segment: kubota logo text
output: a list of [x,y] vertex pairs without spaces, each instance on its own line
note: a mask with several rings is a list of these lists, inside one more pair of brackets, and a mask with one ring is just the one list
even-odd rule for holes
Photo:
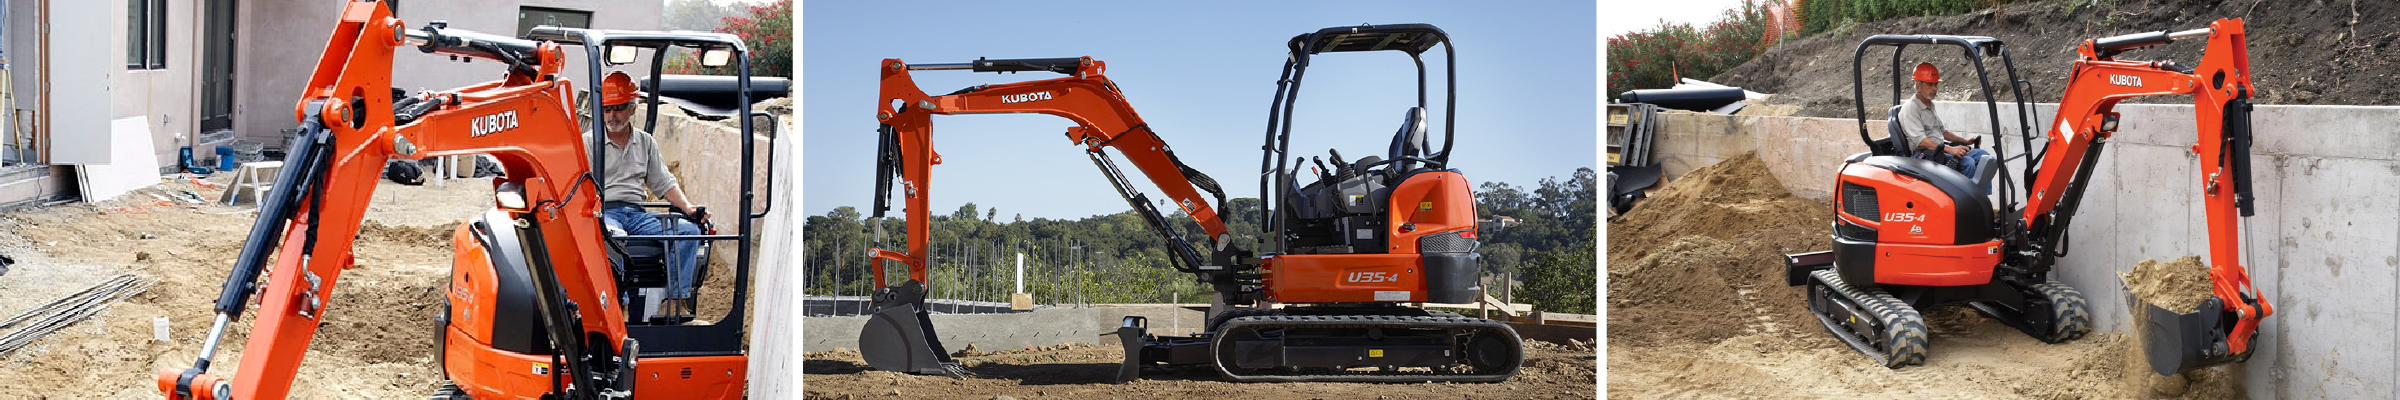
[[2139,87],[2143,86],[2140,77],[2129,75],[2110,75],[2110,83],[2118,86]]
[[1360,283],[1393,282],[1398,282],[1400,279],[1399,274],[1386,272],[1354,272],[1347,275],[1347,282]]
[[1052,99],[1051,92],[1044,91],[1040,92],[1036,92],[1002,96],[1001,99],[1004,104],[1011,103],[1017,103],[1046,100]]
[[517,128],[519,125],[516,113],[512,110],[483,116],[476,117],[471,120],[471,137],[480,137],[503,131]]

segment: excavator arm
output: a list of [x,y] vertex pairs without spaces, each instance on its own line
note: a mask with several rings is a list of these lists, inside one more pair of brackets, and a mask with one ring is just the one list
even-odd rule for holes
[[[884,268],[873,268],[876,289],[869,321],[860,333],[861,353],[869,365],[882,370],[958,376],[965,373],[940,344],[924,304],[927,276],[925,252],[929,234],[930,168],[942,162],[933,145],[932,115],[1032,113],[1060,116],[1076,123],[1064,133],[1071,143],[1080,145],[1126,201],[1165,241],[1178,270],[1191,273],[1229,293],[1241,285],[1229,257],[1240,252],[1225,249],[1231,238],[1220,210],[1227,200],[1216,181],[1182,163],[1167,144],[1142,120],[1115,85],[1103,75],[1105,62],[1084,58],[996,60],[981,59],[961,64],[910,64],[897,59],[882,59],[877,117],[880,123],[875,205],[872,217],[879,221],[888,210],[895,177],[906,200],[906,252],[877,248],[870,255],[871,259],[896,261],[908,266],[908,280],[894,285],[886,280]],[[1215,260],[1207,261],[1126,177],[1106,151],[1113,147],[1168,195],[1167,199],[1199,224],[1213,245]],[[917,70],[970,70],[978,72],[1056,72],[1067,77],[1004,84],[980,85],[934,97],[921,91],[910,75]],[[1212,194],[1218,202],[1213,208],[1201,195],[1202,190]],[[873,222],[878,242],[885,240],[880,222]]]
[[[2045,165],[2034,178],[2022,222],[2036,232],[2051,232],[2041,237],[2046,248],[2062,248],[2065,229],[2102,148],[2117,128],[2119,115],[2112,109],[2123,100],[2144,96],[2190,95],[2194,101],[2198,138],[2192,149],[2198,155],[2207,226],[2213,299],[2193,314],[2181,314],[2133,302],[2149,319],[2142,327],[2151,364],[2161,375],[2246,359],[2261,320],[2275,310],[2251,283],[2242,259],[2242,218],[2253,215],[2249,161],[2251,96],[2256,93],[2252,85],[2242,20],[2224,18],[2206,28],[2175,32],[2160,31],[2088,40],[2077,48],[2081,58],[2075,62],[2041,161]],[[2194,67],[2167,61],[2152,62],[2116,60],[2116,54],[2202,35],[2208,40],[2202,60]]]
[[[274,191],[261,199],[258,216],[215,305],[216,315],[199,357],[190,369],[164,369],[158,375],[159,389],[172,399],[285,398],[343,271],[354,265],[353,243],[386,160],[473,154],[494,155],[510,174],[495,180],[497,206],[511,215],[525,238],[542,315],[557,349],[563,387],[600,388],[587,368],[584,338],[624,339],[623,313],[603,297],[615,289],[597,219],[598,199],[575,115],[572,83],[557,78],[564,59],[559,45],[448,29],[438,23],[411,31],[380,2],[349,2],[294,111],[301,134],[291,142]],[[501,80],[435,93],[420,93],[395,107],[391,87],[393,55],[402,48],[496,61],[509,68]],[[238,321],[253,299],[258,307],[236,375],[226,379],[207,373],[228,324]]]
[[[1168,195],[1168,199],[1203,228],[1216,250],[1223,250],[1230,239],[1224,219],[1218,212],[1226,199],[1217,182],[1182,163],[1170,147],[1139,116],[1113,83],[1103,75],[1106,63],[1086,57],[1074,58],[1009,60],[977,60],[971,63],[911,65],[895,58],[883,60],[878,118],[883,149],[879,154],[877,199],[873,217],[881,218],[888,209],[889,183],[896,174],[905,197],[908,229],[907,253],[878,249],[874,257],[908,264],[912,281],[926,281],[924,259],[917,254],[925,249],[931,187],[928,170],[942,161],[933,147],[932,115],[1035,113],[1064,117],[1078,124],[1064,132],[1071,143],[1082,146],[1125,199],[1166,239],[1179,268],[1191,273],[1206,262],[1125,177],[1104,150],[1114,148]],[[913,70],[961,70],[988,72],[1050,71],[1070,75],[1062,78],[970,87],[946,95],[930,96],[920,90],[910,75]],[[1213,207],[1201,196],[1202,190],[1213,194],[1218,204]],[[882,270],[876,269],[877,287],[885,286]]]

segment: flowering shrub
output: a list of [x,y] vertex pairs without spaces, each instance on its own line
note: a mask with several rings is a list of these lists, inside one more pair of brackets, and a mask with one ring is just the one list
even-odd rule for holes
[[1768,11],[1754,0],[1745,0],[1738,8],[1725,10],[1717,20],[1699,28],[1683,23],[1663,23],[1656,28],[1613,36],[1606,40],[1608,97],[1612,99],[1628,90],[1672,87],[1677,76],[1704,79],[1735,67],[1751,59],[1774,43],[1769,27],[1772,23]]
[[[744,39],[750,51],[750,71],[753,76],[766,77],[792,77],[792,26],[793,10],[791,0],[780,0],[771,4],[749,7],[747,16],[728,16],[723,19],[723,25],[714,32],[733,34]],[[729,68],[704,68],[700,65],[697,52],[687,51],[667,60],[666,69],[668,73],[681,74],[698,74],[731,75],[733,71]]]

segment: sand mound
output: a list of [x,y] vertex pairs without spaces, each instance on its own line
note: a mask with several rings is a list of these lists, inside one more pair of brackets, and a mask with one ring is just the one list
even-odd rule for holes
[[1724,311],[1743,309],[1736,287],[1717,272],[1736,269],[1746,263],[1734,254],[1732,245],[1704,236],[1687,236],[1677,240],[1666,248],[1629,265],[1613,264],[1609,273],[1610,311],[1608,317],[1611,328],[1609,338],[1612,343],[1639,344],[1694,340],[1712,342],[1738,334],[1743,320],[1728,317]]
[[2165,263],[2158,262],[2154,259],[2146,259],[2138,263],[2135,270],[2119,273],[2126,286],[2138,299],[2178,313],[2188,313],[2193,311],[2205,301],[2213,297],[2208,267],[2199,256],[2187,256]]

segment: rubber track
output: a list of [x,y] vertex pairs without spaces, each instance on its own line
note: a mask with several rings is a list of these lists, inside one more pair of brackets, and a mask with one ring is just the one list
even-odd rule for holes
[[[1222,377],[1235,382],[1493,382],[1504,381],[1517,374],[1524,359],[1522,340],[1512,328],[1501,322],[1479,318],[1391,316],[1371,315],[1303,316],[1253,316],[1234,319],[1218,331],[1217,341],[1211,345],[1211,357],[1218,357],[1216,366]],[[1426,329],[1433,328],[1474,328],[1505,333],[1518,352],[1515,363],[1496,373],[1482,374],[1455,374],[1400,372],[1352,372],[1337,374],[1237,375],[1225,367],[1219,347],[1225,345],[1226,330],[1253,327],[1261,329],[1292,328],[1349,328],[1394,327]]]
[[1840,323],[1823,314],[1817,314],[1820,321],[1832,332],[1859,351],[1869,356],[1887,368],[1898,368],[1909,365],[1922,365],[1926,356],[1928,336],[1923,317],[1919,312],[1880,289],[1855,289],[1842,280],[1833,270],[1821,270],[1811,273],[1812,277],[1824,283],[1838,294],[1868,310],[1886,327],[1879,347],[1858,338]]
[[2077,290],[2055,280],[2035,286],[2052,304],[2052,314],[2057,322],[2053,332],[2047,337],[2038,338],[2048,343],[2059,343],[2084,337],[2090,330],[2089,315],[2087,301]]

